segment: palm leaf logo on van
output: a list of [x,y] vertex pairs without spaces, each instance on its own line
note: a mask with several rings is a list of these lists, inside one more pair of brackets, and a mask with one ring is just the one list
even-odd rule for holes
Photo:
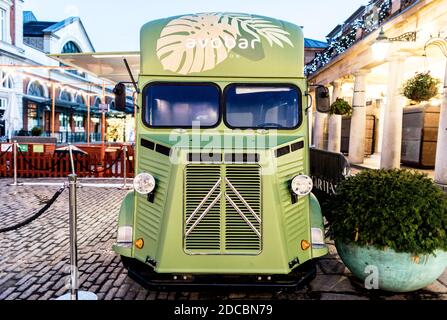
[[285,44],[294,47],[289,38],[289,33],[279,26],[268,20],[246,14],[203,13],[179,17],[169,22],[163,29],[157,44],[157,55],[165,69],[180,74],[198,73],[214,69],[218,65],[227,59],[234,48],[243,49],[255,49],[256,45],[261,45],[261,38],[266,39],[270,46],[278,45],[283,48]]

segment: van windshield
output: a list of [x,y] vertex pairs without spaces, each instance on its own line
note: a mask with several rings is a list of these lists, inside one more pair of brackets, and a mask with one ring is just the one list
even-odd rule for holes
[[292,129],[298,127],[301,121],[300,116],[301,112],[301,96],[297,87],[290,85],[273,86],[271,85],[244,85],[236,84],[228,87],[225,91],[225,119],[228,126],[232,128],[248,128],[257,129],[255,128]]
[[147,126],[152,127],[180,128],[203,127],[213,127],[218,124],[220,117],[220,102],[221,92],[219,87],[213,84],[179,84],[158,83],[147,86],[144,90],[143,95],[144,99],[143,116],[144,121]]

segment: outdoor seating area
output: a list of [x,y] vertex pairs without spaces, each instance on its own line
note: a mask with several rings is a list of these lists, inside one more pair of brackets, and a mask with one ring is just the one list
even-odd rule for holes
[[[13,178],[16,173],[19,178],[66,177],[72,173],[68,149],[63,145],[57,145],[54,143],[28,143],[24,139],[17,143],[17,152],[14,143],[4,143],[0,144],[0,178]],[[114,178],[127,177],[133,177],[135,165],[134,146],[125,144],[89,145],[79,144],[81,145],[73,145],[81,151],[73,153],[75,173],[80,177]]]

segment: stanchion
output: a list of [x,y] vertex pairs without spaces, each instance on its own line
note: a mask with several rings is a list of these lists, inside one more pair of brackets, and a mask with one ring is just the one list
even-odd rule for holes
[[130,188],[131,187],[127,186],[127,151],[128,153],[127,145],[123,145],[123,153],[124,157],[123,170],[124,170],[123,175],[123,186],[120,188],[118,189],[123,190],[129,190]]
[[9,185],[12,186],[19,186],[23,184],[18,183],[17,163],[17,156],[18,148],[18,144],[16,140],[14,140],[13,143],[13,165],[14,169],[13,174],[13,183]]
[[78,275],[77,244],[77,189],[78,183],[76,174],[72,174],[68,176],[69,182],[68,186],[69,188],[69,214],[70,236],[70,249],[71,281],[71,285],[70,292],[58,298],[57,300],[98,300],[97,296],[93,293],[84,291],[79,291],[78,288],[79,284],[78,283],[79,276]]

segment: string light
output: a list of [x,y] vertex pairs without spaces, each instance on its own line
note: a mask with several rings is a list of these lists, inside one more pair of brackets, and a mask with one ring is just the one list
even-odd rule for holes
[[362,17],[355,20],[349,25],[349,30],[346,34],[330,39],[328,47],[324,51],[317,53],[315,58],[305,66],[304,71],[307,76],[312,74],[329,63],[333,59],[343,53],[351,47],[357,42],[357,33],[359,29],[362,29],[365,34],[368,34],[375,30],[390,16],[392,3],[391,0],[386,0],[377,8],[378,12],[378,23],[371,24],[368,26],[366,25],[367,17],[369,12],[365,12]]

